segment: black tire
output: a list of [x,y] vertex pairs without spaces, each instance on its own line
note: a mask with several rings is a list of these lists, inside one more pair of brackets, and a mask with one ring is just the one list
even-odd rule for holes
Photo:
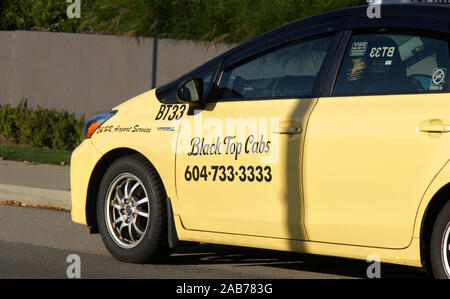
[[430,252],[431,265],[433,276],[438,279],[450,279],[450,210],[450,201],[448,201],[441,210],[435,222],[431,237]]
[[120,261],[132,263],[164,263],[170,255],[170,249],[168,244],[167,215],[167,209],[166,194],[161,179],[152,165],[139,155],[129,155],[120,158],[111,164],[104,175],[100,184],[97,201],[97,217],[98,227],[104,243],[111,255]]

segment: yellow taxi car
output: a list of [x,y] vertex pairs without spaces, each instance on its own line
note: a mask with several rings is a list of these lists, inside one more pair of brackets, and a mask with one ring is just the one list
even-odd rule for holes
[[354,7],[303,19],[266,33],[229,51],[170,84],[147,92],[89,120],[85,127],[85,139],[72,155],[71,170],[72,220],[101,234],[106,247],[114,257],[122,261],[137,263],[164,261],[180,240],[234,245],[362,259],[375,254],[384,262],[426,268],[438,278],[450,278],[450,7],[446,5],[399,5],[383,5],[381,18],[367,18],[367,7]]

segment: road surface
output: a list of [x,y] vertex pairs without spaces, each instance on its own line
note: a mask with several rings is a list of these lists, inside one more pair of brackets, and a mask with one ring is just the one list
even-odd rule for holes
[[[75,254],[80,257],[80,278],[145,278],[168,279],[235,279],[324,278],[366,278],[368,263],[364,261],[271,251],[238,247],[203,244],[182,247],[176,250],[167,265],[138,265],[122,263],[113,259],[106,250],[99,235],[90,235],[85,227],[71,222],[70,213],[50,210],[8,206],[0,206],[0,278],[67,278],[67,270],[71,263],[66,261],[68,256]],[[422,272],[415,268],[381,264],[381,278],[429,278]]]

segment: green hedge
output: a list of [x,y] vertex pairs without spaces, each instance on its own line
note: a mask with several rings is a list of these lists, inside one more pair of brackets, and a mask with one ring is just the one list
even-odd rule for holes
[[358,5],[367,5],[366,0],[193,0],[81,0],[81,19],[69,19],[66,14],[68,3],[64,0],[0,0],[0,30],[43,30],[67,32],[91,32],[132,36],[140,36],[235,43],[243,42],[269,30],[304,17],[335,9]]
[[73,113],[71,114],[66,111],[57,111],[54,109],[44,109],[39,106],[35,109],[27,107],[26,100],[21,100],[17,107],[13,107],[9,104],[0,106],[0,135],[12,140],[20,144],[37,146],[60,150],[73,150],[82,140],[82,131],[84,123],[84,115],[78,121]]
[[[70,4],[65,1],[67,0],[0,0],[0,30],[39,30],[65,32],[80,32],[80,27],[83,19],[69,19],[66,14],[67,8]],[[82,11],[87,12],[94,3],[92,0],[81,0]]]
[[174,1],[162,0],[96,0],[94,5],[83,16],[86,29],[93,28],[98,32],[132,36],[145,36],[165,38],[237,43],[245,41],[265,32],[301,18],[340,8],[367,4],[366,0],[229,0],[178,0]]

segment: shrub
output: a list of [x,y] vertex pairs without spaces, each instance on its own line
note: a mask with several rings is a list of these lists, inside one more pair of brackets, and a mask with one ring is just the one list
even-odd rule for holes
[[178,39],[185,39],[234,43],[241,43],[267,31],[304,17],[339,8],[367,4],[366,0],[263,0],[176,0],[172,1],[162,0],[96,0],[92,7],[84,14],[82,26],[89,26],[85,29],[94,28],[97,32],[133,36],[143,36]]
[[81,19],[69,19],[66,15],[68,3],[63,0],[0,0],[0,30],[18,30],[43,29],[51,31],[72,32],[89,32],[94,31],[99,33],[179,39],[185,39],[234,43],[240,43],[267,31],[300,18],[330,10],[344,7],[367,4],[366,0],[256,0],[131,0],[81,0]]
[[[64,0],[42,0],[38,1],[34,0],[0,0],[0,30],[44,30],[62,32],[79,32],[79,28],[81,23],[81,19],[69,19],[66,14],[67,8],[69,4]],[[82,7],[82,11],[88,11],[93,3],[92,1],[85,1],[81,1]]]
[[84,115],[78,121],[73,113],[71,114],[66,111],[57,111],[54,109],[44,109],[39,106],[35,109],[27,107],[27,100],[21,100],[17,106],[12,108],[10,104],[0,106],[0,134],[9,139],[21,144],[54,149],[61,150],[73,150],[82,140],[82,131],[84,123]]

